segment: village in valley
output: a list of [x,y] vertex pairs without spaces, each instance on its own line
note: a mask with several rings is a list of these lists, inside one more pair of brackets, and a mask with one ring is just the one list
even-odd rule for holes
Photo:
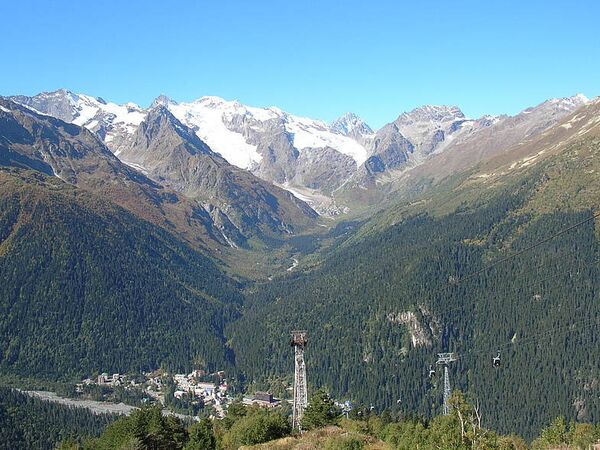
[[115,373],[111,374],[105,372],[93,378],[87,378],[76,384],[73,394],[77,397],[110,402],[123,403],[135,406],[142,406],[150,404],[158,404],[175,413],[193,417],[206,416],[223,417],[228,404],[236,400],[240,400],[247,406],[254,405],[267,408],[275,408],[281,406],[282,400],[275,398],[272,393],[257,391],[251,396],[234,395],[223,370],[208,374],[203,370],[196,370],[186,374],[172,374],[163,370],[155,371],[132,375]]

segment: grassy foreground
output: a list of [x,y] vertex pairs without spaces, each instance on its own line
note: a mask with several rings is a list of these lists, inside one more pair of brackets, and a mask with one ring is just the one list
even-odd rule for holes
[[250,450],[292,450],[343,449],[391,450],[393,447],[380,440],[368,435],[355,431],[350,430],[350,423],[342,421],[339,427],[333,425],[306,432],[301,435],[295,436],[290,436],[262,444],[251,446],[245,446],[241,449]]

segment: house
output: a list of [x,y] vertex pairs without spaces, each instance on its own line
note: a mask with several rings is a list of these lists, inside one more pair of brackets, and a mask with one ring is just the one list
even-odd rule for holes
[[281,405],[281,400],[274,398],[272,393],[266,392],[262,392],[258,391],[253,398],[244,397],[243,403],[247,405],[256,405],[262,407],[273,408]]
[[257,391],[254,396],[254,400],[263,402],[272,403],[273,403],[273,394],[266,392]]
[[174,392],[174,397],[178,399],[181,399],[186,393],[187,392],[182,390],[178,390]]

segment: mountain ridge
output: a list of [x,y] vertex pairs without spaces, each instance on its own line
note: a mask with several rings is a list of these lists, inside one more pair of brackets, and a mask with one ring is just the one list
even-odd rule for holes
[[[444,159],[444,153],[470,146],[488,146],[491,138],[483,131],[490,127],[522,127],[524,122],[532,123],[527,133],[516,134],[509,143],[541,132],[589,100],[581,94],[562,99],[552,99],[527,109],[515,116],[484,116],[478,119],[467,118],[457,106],[425,105],[400,114],[395,120],[374,131],[355,114],[349,113],[330,124],[289,114],[275,107],[259,108],[244,105],[237,101],[228,101],[216,96],[205,96],[188,103],[178,103],[163,95],[156,98],[152,106],[162,104],[212,149],[233,165],[248,170],[257,176],[298,195],[322,215],[358,214],[383,202],[393,192],[406,185],[404,179],[408,176],[410,184],[422,184],[428,177],[427,170],[414,170],[424,164],[428,167],[439,167],[442,174],[453,164],[429,162]],[[84,105],[78,108],[88,112],[85,125],[97,133],[117,156],[127,147],[131,147],[135,131],[149,110],[133,104],[117,105],[64,90],[32,97],[19,97],[14,99],[52,113],[58,109],[56,95],[71,98],[81,98]],[[98,110],[93,114],[86,109],[92,102]],[[85,122],[79,115],[74,121]],[[330,175],[324,177],[324,167]]]
[[193,131],[183,124],[162,104],[149,111],[135,133],[131,147],[124,149],[120,155],[123,161],[145,171],[154,180],[180,192],[188,198],[199,201],[212,218],[215,225],[230,245],[243,245],[250,233],[263,233],[271,231],[278,233],[292,233],[298,228],[311,226],[317,215],[309,206],[286,191],[260,179],[248,172],[231,165],[197,136]]

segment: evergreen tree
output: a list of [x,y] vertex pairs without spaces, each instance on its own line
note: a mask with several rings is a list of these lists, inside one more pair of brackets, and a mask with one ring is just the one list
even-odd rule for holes
[[222,447],[226,450],[235,450],[244,445],[253,445],[266,442],[283,437],[289,434],[291,429],[288,419],[277,412],[270,411],[259,407],[249,408],[246,415],[236,420],[229,430],[224,436],[222,440]]
[[216,450],[216,438],[213,429],[213,425],[210,419],[204,418],[199,422],[192,425],[188,431],[189,433],[189,440],[184,450]]
[[311,398],[309,404],[305,410],[301,425],[303,429],[310,430],[332,424],[337,424],[341,416],[341,411],[339,407],[337,407],[326,390],[321,387]]
[[532,443],[532,449],[536,450],[547,449],[553,446],[564,445],[568,445],[571,441],[570,431],[565,417],[561,416],[555,419],[552,424],[543,430],[539,438]]
[[109,450],[125,448],[136,448],[140,450],[174,450],[183,449],[188,439],[187,431],[180,419],[172,416],[167,417],[163,416],[160,406],[150,408],[143,408],[135,411],[128,417],[122,419],[109,426],[105,433],[99,438],[86,443],[86,448],[97,450]]

